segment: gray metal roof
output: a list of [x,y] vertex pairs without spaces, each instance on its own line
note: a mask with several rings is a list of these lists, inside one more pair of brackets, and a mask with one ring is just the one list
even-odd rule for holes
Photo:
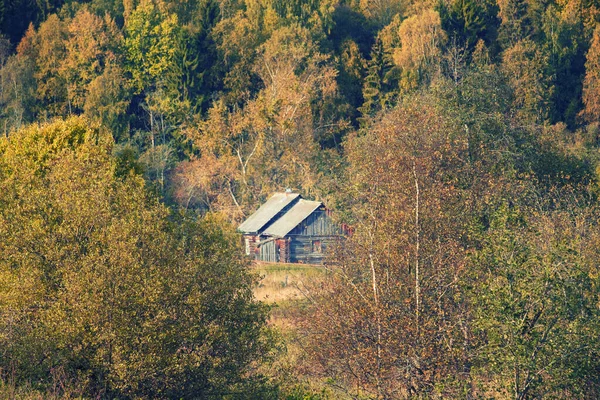
[[300,199],[295,205],[263,232],[265,235],[269,235],[277,237],[284,237],[303,221],[315,210],[322,206],[322,203],[317,201],[311,201]]
[[238,230],[244,233],[258,233],[279,213],[287,206],[298,199],[300,195],[296,193],[276,193],[255,212],[238,227]]

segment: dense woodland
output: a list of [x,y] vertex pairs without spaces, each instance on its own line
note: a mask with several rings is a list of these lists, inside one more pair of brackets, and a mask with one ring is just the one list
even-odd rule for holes
[[[162,398],[385,399],[408,398],[600,398],[600,0],[120,0],[62,1],[0,0],[0,397]],[[273,192],[287,188],[325,202],[355,233],[329,257],[327,279],[311,288],[293,316],[295,334],[283,337],[267,323],[269,308],[251,296],[256,277],[249,273],[233,228]],[[303,352],[285,368],[278,361],[291,339]]]

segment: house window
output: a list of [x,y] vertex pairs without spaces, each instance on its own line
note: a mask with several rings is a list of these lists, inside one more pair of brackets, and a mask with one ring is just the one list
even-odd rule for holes
[[249,238],[245,238],[245,249],[246,255],[250,255],[250,240]]
[[321,253],[322,251],[321,241],[320,240],[316,240],[312,242],[312,252],[315,253]]

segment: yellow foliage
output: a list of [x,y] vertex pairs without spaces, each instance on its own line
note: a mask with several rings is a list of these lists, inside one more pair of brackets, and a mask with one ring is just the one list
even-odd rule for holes
[[439,65],[442,54],[441,48],[445,43],[447,39],[445,32],[442,30],[440,17],[438,12],[430,9],[426,9],[421,14],[412,16],[403,21],[399,29],[399,35],[401,43],[401,47],[397,48],[394,53],[394,62],[400,67],[406,70],[416,70],[425,72]]
[[587,60],[585,66],[586,72],[583,84],[583,102],[585,107],[582,111],[582,115],[590,122],[600,122],[600,25],[598,25],[594,31],[590,48],[587,54]]

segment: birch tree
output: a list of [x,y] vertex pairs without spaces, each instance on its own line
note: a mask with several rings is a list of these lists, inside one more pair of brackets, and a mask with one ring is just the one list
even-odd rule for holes
[[259,198],[286,187],[299,188],[307,195],[315,193],[319,171],[315,167],[317,156],[322,144],[344,127],[343,121],[336,120],[336,113],[329,114],[330,107],[337,97],[336,71],[329,63],[329,58],[318,51],[317,44],[312,41],[308,30],[296,25],[278,29],[260,49],[254,69],[265,87],[254,97],[240,106],[236,104],[229,105],[222,99],[216,102],[209,111],[207,119],[200,123],[198,130],[190,129],[187,134],[201,154],[197,162],[212,166],[223,165],[220,170],[236,170],[226,187],[235,189],[229,199],[243,208],[248,204],[253,204]]
[[452,123],[440,114],[424,98],[413,98],[385,115],[365,133],[352,135],[346,148],[349,165],[350,204],[354,218],[350,221],[357,231],[346,241],[343,249],[331,259],[330,278],[324,290],[318,289],[308,294],[315,307],[309,309],[303,332],[310,339],[307,346],[316,371],[333,378],[354,395],[378,399],[433,395],[442,381],[449,385],[439,395],[449,395],[461,385],[450,378],[462,372],[467,355],[463,353],[465,316],[457,299],[461,297],[458,285],[466,260],[460,233],[464,226],[466,213],[461,210],[460,176],[465,167],[460,160],[466,150],[465,137],[449,133],[456,131]]

